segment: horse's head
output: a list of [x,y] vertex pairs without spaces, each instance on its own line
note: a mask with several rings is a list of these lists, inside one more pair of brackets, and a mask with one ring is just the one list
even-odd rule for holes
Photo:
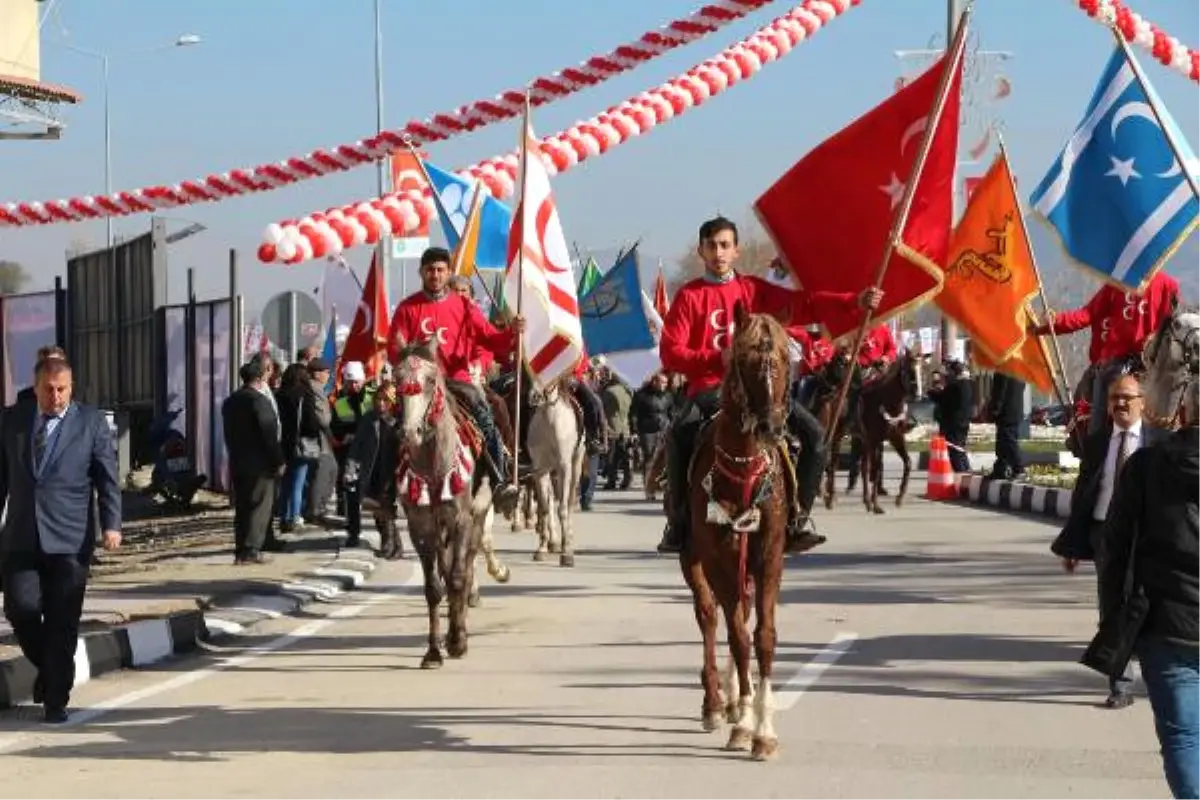
[[914,354],[911,350],[905,349],[899,356],[896,362],[901,384],[908,400],[915,400],[921,393],[921,367],[924,360],[928,358]]
[[1200,314],[1176,309],[1160,325],[1157,331],[1147,340],[1142,353],[1142,360],[1146,368],[1144,383],[1146,398],[1144,415],[1149,423],[1161,427],[1174,427],[1177,421],[1179,404],[1187,386],[1200,378]]
[[782,437],[786,420],[790,365],[787,333],[779,322],[769,315],[749,314],[742,303],[737,303],[734,314],[735,330],[731,345],[731,357],[723,387],[722,406],[730,411],[737,410],[744,433],[775,439]]
[[402,411],[401,435],[408,447],[417,447],[432,437],[442,416],[447,412],[447,402],[446,390],[437,358],[437,344],[436,339],[411,345],[406,345],[400,350],[393,374]]

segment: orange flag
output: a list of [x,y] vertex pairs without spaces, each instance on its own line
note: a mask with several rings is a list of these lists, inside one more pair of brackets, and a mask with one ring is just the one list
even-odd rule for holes
[[655,285],[653,303],[656,311],[662,319],[666,318],[669,307],[669,301],[661,263]]
[[970,335],[973,349],[982,352],[992,362],[1002,362],[1021,351],[1026,339],[1026,307],[1038,291],[1038,280],[1007,161],[1002,152],[974,190],[964,215],[952,234],[946,265],[944,285],[935,302],[943,312],[957,320]]
[[[1054,379],[1049,364],[1049,357],[1043,337],[1026,336],[1018,351],[1001,363],[992,359],[980,348],[972,347],[972,361],[980,368],[1004,373],[1034,386],[1047,395],[1054,390]],[[1036,321],[1032,308],[1027,308],[1026,312],[1032,320]]]

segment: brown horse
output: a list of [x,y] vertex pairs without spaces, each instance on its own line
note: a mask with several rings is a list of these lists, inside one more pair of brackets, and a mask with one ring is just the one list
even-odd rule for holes
[[[739,302],[734,313],[735,331],[721,392],[720,410],[700,435],[689,471],[691,528],[680,557],[684,577],[693,594],[695,615],[703,636],[703,727],[715,731],[723,717],[734,724],[726,748],[750,751],[758,761],[775,757],[779,745],[773,726],[772,674],[776,642],[775,612],[783,568],[786,523],[797,489],[784,444],[789,372],[788,335],[773,317],[749,314]],[[727,679],[727,695],[722,697],[716,661],[717,603],[724,614],[732,658]],[[749,615],[752,600],[757,622],[754,639],[759,678],[757,697],[751,681]],[[733,698],[732,673],[736,669],[739,699]]]
[[857,426],[862,442],[860,461],[864,505],[868,512],[883,514],[883,510],[878,501],[879,490],[882,480],[883,444],[889,442],[902,460],[903,468],[900,486],[895,505],[900,508],[906,494],[911,472],[911,458],[907,452],[905,436],[909,428],[908,417],[908,401],[914,396],[918,385],[916,357],[906,350],[878,378],[865,382],[860,392],[855,412]]
[[825,431],[832,431],[824,474],[822,496],[827,509],[832,509],[835,497],[834,485],[837,465],[839,460],[841,442],[847,435],[855,435],[852,430],[852,416],[849,403],[843,403],[839,417],[835,422],[833,418],[835,400],[845,372],[851,366],[848,348],[840,346],[831,361],[813,375],[818,387],[814,391],[811,411]]

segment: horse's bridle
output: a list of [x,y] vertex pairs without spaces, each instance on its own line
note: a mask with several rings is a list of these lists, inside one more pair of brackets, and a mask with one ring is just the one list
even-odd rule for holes
[[[428,441],[435,433],[437,425],[446,409],[446,401],[444,384],[438,380],[435,384],[433,396],[427,406],[418,430],[422,442]],[[411,378],[397,383],[397,395],[402,396],[415,396],[424,394],[424,388],[420,381]],[[408,356],[412,358],[419,358],[416,356]]]
[[[758,414],[750,410],[749,396],[746,390],[746,380],[735,348],[731,355],[733,380],[730,386],[742,409],[740,422],[743,433],[749,433],[753,431],[757,423],[762,422]],[[773,349],[773,345],[768,339],[761,339],[755,345],[765,353],[755,377],[765,382],[768,396],[767,400],[768,410],[774,402],[774,381],[778,375],[774,356],[769,351]]]
[[1183,400],[1191,384],[1200,378],[1200,361],[1193,355],[1193,351],[1200,352],[1200,329],[1194,328],[1189,330],[1181,337],[1174,332],[1175,315],[1171,315],[1165,319],[1158,332],[1146,342],[1140,355],[1144,366],[1148,369],[1154,365],[1160,348],[1164,341],[1168,344],[1178,344],[1181,350],[1184,368],[1179,379],[1172,385],[1169,396],[1179,393],[1180,399],[1169,417],[1160,416],[1143,409],[1143,420],[1156,427],[1173,430],[1178,421]]

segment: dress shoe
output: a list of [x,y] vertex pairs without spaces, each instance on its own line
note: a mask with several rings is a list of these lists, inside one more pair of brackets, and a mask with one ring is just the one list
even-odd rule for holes
[[263,565],[271,563],[271,558],[260,552],[248,553],[238,557],[235,561],[235,565]]
[[1126,708],[1130,706],[1134,703],[1134,698],[1130,693],[1124,692],[1119,693],[1113,693],[1109,695],[1104,704],[1107,709],[1118,710]]
[[665,554],[672,554],[681,552],[682,542],[682,538],[674,525],[668,523],[664,530],[661,540],[657,547],[657,552]]
[[46,706],[44,709],[43,721],[47,724],[58,725],[66,723],[69,719],[69,715],[67,709],[62,707]]

